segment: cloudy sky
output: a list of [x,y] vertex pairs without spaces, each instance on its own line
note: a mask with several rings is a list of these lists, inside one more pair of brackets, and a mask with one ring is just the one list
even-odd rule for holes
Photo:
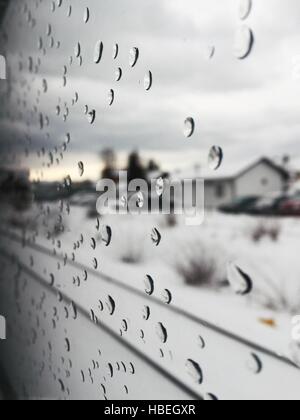
[[[188,168],[198,164],[205,165],[210,147],[217,144],[223,148],[225,158],[223,170],[227,172],[230,166],[243,165],[264,155],[277,158],[285,154],[291,155],[294,165],[300,165],[300,4],[298,0],[253,0],[252,10],[246,20],[241,20],[239,14],[240,0],[64,0],[59,8],[59,1],[41,0],[14,0],[2,28],[8,33],[8,43],[1,43],[8,62],[12,92],[9,101],[5,100],[5,112],[1,110],[2,152],[5,160],[18,144],[22,144],[21,166],[32,167],[32,178],[42,175],[44,179],[60,179],[68,175],[78,179],[78,162],[83,161],[85,169],[84,177],[98,179],[100,170],[99,153],[103,148],[112,147],[118,152],[120,165],[124,164],[129,150],[138,149],[145,160],[154,157],[167,170]],[[249,56],[243,60],[238,60],[233,51],[241,24],[252,30],[255,42]],[[195,120],[195,133],[189,138],[184,137],[184,122],[188,116]],[[104,46],[102,59],[98,64],[94,64],[94,50],[97,41],[102,41]],[[129,53],[132,47],[139,48],[139,59],[134,69],[129,66]],[[54,163],[47,168],[48,157],[37,156],[37,152],[43,148],[48,152],[54,150]],[[148,92],[144,87],[144,78],[149,70],[153,75],[153,86]],[[97,114],[94,124],[90,124],[84,111],[86,105]],[[66,133],[70,133],[71,141],[61,160],[60,152]],[[114,89],[114,104],[109,106],[108,92]],[[117,82],[114,74],[118,68],[122,68],[122,79]],[[117,43],[119,47],[119,56],[113,59],[113,46]],[[73,49],[80,43],[81,64]],[[85,24],[84,17],[86,6],[90,12],[90,20]],[[37,72],[29,73],[29,56]],[[215,52],[211,60],[206,56],[213,46]],[[40,113],[44,118],[44,127],[40,128]],[[79,100],[72,105],[76,92]],[[68,16],[70,4],[73,12]],[[53,12],[51,4],[57,5]],[[237,38],[242,45],[245,40]],[[60,115],[55,111],[60,106]],[[27,149],[28,157],[22,152]],[[65,122],[62,116],[68,114]],[[1,81],[1,91],[5,90]]]

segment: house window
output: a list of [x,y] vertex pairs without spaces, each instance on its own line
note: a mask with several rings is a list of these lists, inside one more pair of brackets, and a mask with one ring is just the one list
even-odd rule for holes
[[267,186],[269,184],[269,180],[267,178],[263,178],[261,181],[261,183],[263,186]]
[[216,196],[219,198],[223,198],[225,195],[225,185],[221,183],[216,185]]

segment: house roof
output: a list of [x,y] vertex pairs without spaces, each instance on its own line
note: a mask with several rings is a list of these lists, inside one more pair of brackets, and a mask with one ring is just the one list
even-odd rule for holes
[[226,181],[232,181],[244,175],[255,168],[257,166],[262,163],[270,167],[281,175],[283,179],[287,180],[289,177],[289,172],[279,165],[270,159],[263,157],[255,162],[250,164],[244,161],[240,161],[235,164],[231,163],[225,159],[221,167],[216,171],[214,171],[206,167],[206,168],[199,167],[177,173],[176,176],[181,179],[189,179],[204,178],[208,182],[214,182],[219,180]]
[[260,160],[249,166],[245,169],[239,173],[238,172],[237,178],[242,176],[253,169],[258,165],[262,163],[263,163],[269,166],[280,174],[283,178],[283,179],[288,180],[290,176],[289,172],[283,167],[275,163],[275,162],[268,158],[261,158]]

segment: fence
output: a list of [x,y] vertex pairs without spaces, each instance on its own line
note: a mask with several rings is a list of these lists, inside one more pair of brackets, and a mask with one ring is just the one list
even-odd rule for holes
[[[254,343],[249,342],[208,322],[145,293],[143,287],[135,288],[123,282],[100,274],[77,262],[67,261],[62,278],[53,279],[51,273],[57,269],[57,265],[64,265],[64,258],[43,247],[25,242],[14,235],[5,234],[6,249],[1,249],[2,269],[2,285],[5,289],[5,313],[11,322],[10,329],[14,332],[7,345],[7,365],[19,395],[32,398],[64,398],[155,399],[298,399],[298,391],[289,385],[298,380],[299,370],[288,360]],[[29,377],[33,381],[25,385],[19,378]],[[82,283],[80,287],[73,285],[78,275]],[[281,378],[276,387],[270,386],[275,378]],[[12,347],[20,349],[20,353],[8,351]]]

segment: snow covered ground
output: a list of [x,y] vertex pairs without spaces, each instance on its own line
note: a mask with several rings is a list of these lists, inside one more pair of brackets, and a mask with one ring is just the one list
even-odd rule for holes
[[[185,226],[183,218],[178,217],[175,226],[169,226],[167,216],[106,216],[100,219],[100,229],[96,218],[87,218],[88,208],[72,205],[69,211],[65,205],[56,204],[43,205],[44,217],[38,208],[25,216],[35,220],[31,225],[37,224],[39,232],[36,241],[50,248],[56,247],[58,251],[74,257],[79,262],[88,267],[93,268],[96,262],[100,271],[134,287],[149,273],[153,277],[162,290],[169,290],[172,295],[172,304],[186,310],[190,313],[215,324],[278,353],[290,355],[291,340],[292,316],[300,313],[300,261],[298,255],[298,239],[300,231],[300,219],[289,218],[272,220],[243,216],[228,216],[213,212],[206,214],[204,224],[200,227],[193,228]],[[237,295],[228,283],[227,267],[229,262],[233,262],[251,278],[253,285],[253,291],[247,296]],[[199,274],[199,284],[187,284],[184,274],[196,260],[197,266],[194,276],[203,271],[207,278],[204,284]],[[253,232],[261,230],[262,226],[268,231],[277,231],[278,239],[265,236],[258,241],[253,239]],[[112,240],[107,248],[101,241],[101,231],[109,225],[112,231]],[[66,230],[62,234],[46,239],[47,234],[59,220]],[[163,238],[157,247],[151,238],[153,228],[157,229]]]
[[[7,240],[7,247],[19,253],[20,261],[46,282],[53,281],[55,288],[68,296],[68,300],[85,309],[86,313],[98,317],[101,324],[105,325],[164,369],[198,391],[198,384],[188,373],[185,362],[190,359],[199,362],[205,373],[205,386],[201,393],[212,393],[222,399],[251,397],[260,398],[275,398],[283,392],[285,397],[298,398],[299,371],[269,355],[268,351],[299,362],[299,348],[292,340],[292,317],[300,312],[298,297],[300,288],[297,275],[300,271],[297,244],[300,219],[263,219],[244,216],[228,216],[215,212],[207,213],[202,227],[186,227],[183,218],[177,218],[176,223],[165,216],[108,216],[97,218],[96,214],[91,215],[89,207],[62,203],[44,204],[40,207],[33,208],[25,214],[6,212],[7,226],[20,236],[22,226],[33,242],[48,249],[50,253],[28,247],[14,246],[14,240]],[[49,328],[54,347],[62,345],[57,329],[68,329],[69,338],[75,347],[72,354],[80,366],[91,358],[95,349],[79,338],[91,334],[93,329],[76,322],[72,324],[57,321],[56,329]],[[252,289],[247,295],[237,294],[239,290],[229,274],[228,265],[240,268],[251,279]],[[33,295],[38,302],[43,290],[30,281],[31,287],[27,291],[29,305]],[[108,340],[106,361],[111,359],[112,352],[116,353],[116,361],[124,351]],[[51,318],[57,299],[55,295],[43,309]],[[153,279],[153,295],[147,296],[151,283],[145,284],[147,274]],[[153,241],[153,227],[162,236],[159,245]],[[257,378],[258,366],[256,357],[261,358],[264,373]],[[159,325],[165,326],[168,336],[167,342],[162,337],[163,330],[156,330]],[[273,381],[280,376],[285,380],[277,387],[273,387]],[[112,234],[110,243],[107,247],[107,233],[106,226],[110,227]],[[113,317],[111,307],[110,295],[115,300],[116,308]],[[111,383],[112,391],[109,396],[118,395],[116,384]],[[148,305],[151,312],[149,323],[144,312]],[[69,262],[64,265],[56,256],[61,256]],[[77,389],[76,375],[70,389]],[[233,374],[235,379],[228,384],[227,377]],[[138,383],[133,383],[132,389],[139,389]],[[249,383],[245,390],[240,383]],[[94,394],[87,390],[87,398]],[[77,345],[85,347],[79,351]],[[205,341],[203,348],[201,339]]]

